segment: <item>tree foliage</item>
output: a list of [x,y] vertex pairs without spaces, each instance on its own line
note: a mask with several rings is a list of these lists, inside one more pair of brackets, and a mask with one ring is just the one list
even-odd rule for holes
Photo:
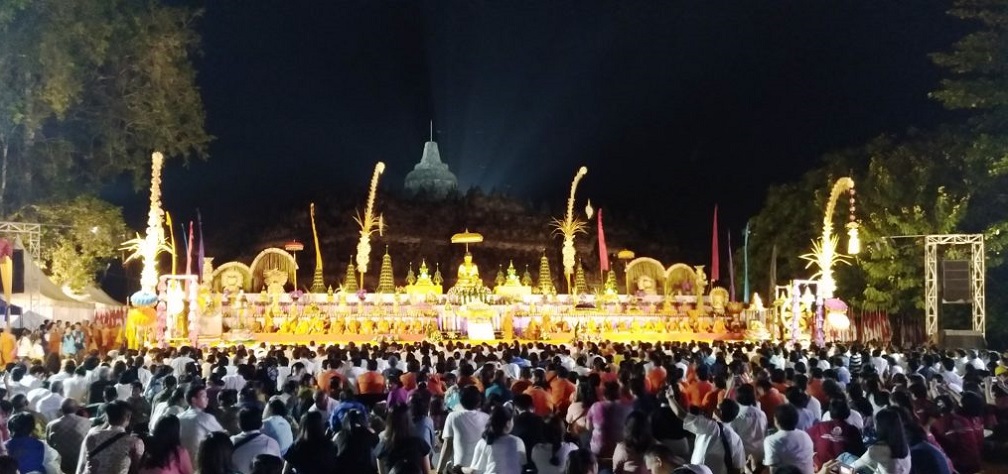
[[[815,188],[827,189],[821,178],[846,165],[857,185],[857,216],[861,224],[862,252],[850,267],[838,269],[838,295],[862,308],[923,315],[924,301],[923,238],[913,236],[948,233],[984,233],[986,242],[988,274],[992,275],[1005,273],[1004,251],[1008,243],[1008,120],[1008,0],[957,0],[950,13],[978,27],[944,51],[932,54],[933,62],[945,71],[945,76],[931,96],[949,109],[967,111],[961,119],[927,131],[911,130],[899,136],[884,136],[842,154],[827,157],[824,165],[806,174],[801,181],[772,188],[761,212],[753,219],[754,227],[772,236],[783,259],[790,259],[815,233],[822,216],[802,203],[818,202]],[[988,279],[988,314],[999,313],[1008,300],[1000,297],[1007,284],[997,279]],[[769,248],[754,232],[750,263],[756,274],[767,271],[758,267],[769,258]],[[778,281],[794,278],[793,267],[782,266]],[[938,257],[966,258],[966,254],[955,255],[956,250],[950,248]],[[987,326],[996,332],[1000,326],[995,317]]]
[[0,214],[43,199],[67,198],[124,172],[139,178],[147,173],[149,153],[156,148],[171,157],[205,157],[210,136],[204,131],[204,113],[190,58],[198,49],[199,39],[191,25],[199,13],[186,8],[167,6],[154,0],[83,0],[67,2],[55,0],[5,1],[0,7],[0,84],[5,85],[0,90]]
[[71,200],[26,207],[16,217],[29,221],[44,222],[41,242],[42,262],[57,283],[78,290],[94,282],[95,277],[107,259],[117,256],[117,250],[128,232],[120,208],[91,195],[83,195]]

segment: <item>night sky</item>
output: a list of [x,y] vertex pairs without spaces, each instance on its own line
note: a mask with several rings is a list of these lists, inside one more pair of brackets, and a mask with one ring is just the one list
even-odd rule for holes
[[[362,193],[376,160],[386,161],[383,189],[399,190],[405,175],[419,159],[433,119],[442,156],[459,178],[461,190],[476,186],[536,202],[562,204],[577,166],[589,166],[578,195],[615,214],[629,209],[654,215],[654,220],[677,230],[687,262],[708,260],[711,208],[719,202],[723,228],[738,230],[759,209],[768,186],[796,178],[819,163],[822,153],[860,144],[877,135],[931,127],[948,117],[927,95],[940,78],[926,54],[946,48],[969,28],[945,13],[949,2],[809,1],[642,2],[626,1],[369,1],[210,1],[199,24],[204,54],[196,60],[210,134],[216,136],[208,162],[172,163],[165,172],[165,207],[183,217],[201,207],[208,241],[222,228],[271,204],[300,208],[328,193]],[[111,190],[109,196],[126,207],[130,223],[140,229],[147,196]]]

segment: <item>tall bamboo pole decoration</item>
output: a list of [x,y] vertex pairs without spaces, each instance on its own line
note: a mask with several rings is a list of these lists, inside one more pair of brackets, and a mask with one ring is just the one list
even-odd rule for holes
[[[825,209],[822,234],[818,241],[813,241],[812,252],[801,257],[808,262],[806,268],[816,266],[819,270],[812,277],[820,279],[817,287],[816,342],[821,344],[824,338],[823,329],[823,311],[822,304],[827,299],[832,298],[836,287],[836,283],[833,274],[833,267],[839,263],[849,264],[849,256],[858,254],[860,250],[860,241],[858,233],[859,226],[855,214],[854,181],[848,177],[844,177],[837,180],[833,186]],[[847,256],[838,251],[839,241],[839,236],[834,234],[832,220],[834,211],[839,199],[844,192],[850,193],[849,221],[846,225],[848,239]]]
[[161,204],[161,176],[164,160],[163,154],[155,151],[152,155],[152,168],[150,202],[146,233],[144,237],[139,236],[124,243],[121,250],[132,251],[127,261],[137,258],[141,259],[143,264],[140,281],[141,289],[131,297],[135,305],[146,306],[154,303],[157,297],[156,290],[158,281],[157,258],[162,251],[172,251],[166,244],[165,233],[162,224],[164,213]]
[[326,291],[323,278],[323,263],[321,255],[321,251],[317,231],[315,219],[315,203],[310,203],[310,215],[312,227],[314,245],[316,253],[315,268],[312,285],[310,289],[312,293],[322,293]]
[[363,216],[357,215],[354,219],[360,227],[360,239],[357,246],[357,254],[356,256],[357,268],[360,274],[360,288],[364,288],[364,278],[369,260],[370,246],[369,239],[370,235],[381,228],[382,224],[379,217],[374,214],[373,210],[377,189],[379,179],[384,170],[385,166],[383,162],[378,162],[375,167],[371,180],[367,205]]
[[571,184],[570,193],[567,204],[566,214],[562,220],[554,218],[552,224],[554,228],[554,233],[562,235],[564,239],[562,249],[562,261],[567,284],[568,294],[572,294],[572,276],[574,272],[576,252],[574,246],[574,238],[577,233],[587,233],[586,226],[586,222],[575,217],[574,212],[575,192],[580,181],[587,173],[587,167],[582,166],[576,174]]

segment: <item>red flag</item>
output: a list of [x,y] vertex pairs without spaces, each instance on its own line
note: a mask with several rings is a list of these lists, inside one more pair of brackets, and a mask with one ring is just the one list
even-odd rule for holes
[[597,214],[598,236],[600,267],[601,271],[607,271],[610,269],[606,244],[604,234],[602,218],[602,209],[600,208]]
[[720,279],[719,271],[720,265],[719,256],[718,233],[718,206],[715,205],[713,217],[712,247],[711,274],[710,281],[712,284]]

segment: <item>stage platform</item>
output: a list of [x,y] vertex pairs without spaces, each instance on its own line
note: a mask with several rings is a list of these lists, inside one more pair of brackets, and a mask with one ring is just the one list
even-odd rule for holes
[[[246,343],[257,344],[262,343],[275,344],[296,344],[307,345],[313,342],[317,344],[345,344],[353,341],[357,345],[382,341],[392,341],[410,343],[428,340],[428,336],[424,334],[374,334],[368,335],[356,334],[292,334],[270,333],[253,333]],[[707,342],[720,341],[735,341],[744,340],[744,335],[736,333],[694,333],[678,332],[672,333],[620,331],[603,333],[594,337],[577,339],[588,342],[600,340],[625,343],[634,342],[653,342],[676,341],[682,342],[697,341]],[[519,341],[524,342],[543,342],[553,344],[569,344],[576,341],[573,332],[551,333],[547,339],[531,340],[519,338],[513,339],[472,339],[462,336],[458,339],[448,339],[453,341],[475,343],[491,343]],[[226,335],[223,340],[228,340]]]

